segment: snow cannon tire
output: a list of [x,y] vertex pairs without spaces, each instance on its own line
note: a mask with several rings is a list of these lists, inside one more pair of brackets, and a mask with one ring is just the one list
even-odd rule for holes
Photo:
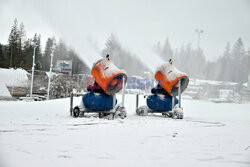
[[73,110],[73,117],[75,118],[79,117],[80,113],[80,111],[79,107],[75,107]]
[[173,114],[172,118],[175,119],[183,119],[184,115],[183,113],[183,109],[178,107],[175,107],[172,114]]
[[125,107],[123,107],[119,105],[118,105],[115,110],[115,117],[118,118],[118,117],[122,119],[126,118],[127,117],[127,113]]
[[147,106],[142,106],[137,109],[136,110],[136,114],[139,116],[147,116],[148,114],[148,110]]
[[104,113],[100,112],[99,115],[99,117],[100,119],[104,117]]

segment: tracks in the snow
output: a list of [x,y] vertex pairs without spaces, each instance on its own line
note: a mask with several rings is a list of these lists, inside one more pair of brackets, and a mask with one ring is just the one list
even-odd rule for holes
[[197,120],[188,119],[184,121],[191,122],[198,124],[199,127],[221,127],[226,126],[226,124],[221,122],[216,122],[218,121],[214,122],[212,121],[198,120]]
[[[0,134],[9,133],[28,132],[33,131],[37,131],[41,132],[46,131],[52,131],[57,129],[58,128],[57,124],[48,123],[44,124],[40,123],[34,124],[36,123],[27,123],[25,124],[12,124],[12,128],[10,129],[0,129]],[[79,121],[80,117],[77,121],[77,123],[72,122],[72,123],[65,124],[61,124],[60,127],[60,128],[65,127],[74,127],[91,126],[100,125],[119,124],[124,123],[125,125],[127,121],[131,126],[131,124],[130,120],[126,121],[127,120],[118,120],[120,119],[114,120],[105,120],[91,121],[87,121],[85,120],[82,122]],[[186,118],[188,119],[178,120],[178,123],[183,122],[183,123],[187,122],[192,123],[191,126],[208,128],[211,127],[221,127],[226,126],[226,124],[221,122],[216,121],[198,120],[190,118]],[[149,117],[145,117],[145,123],[147,124],[150,122],[150,118]],[[144,119],[139,119],[140,124],[143,124],[144,120]],[[67,128],[69,130],[75,130],[77,129]],[[155,123],[156,120],[154,118],[153,122]],[[165,121],[172,120],[172,119],[169,119]],[[23,127],[27,127],[24,129],[21,127]],[[165,118],[159,118],[162,119],[167,119]],[[133,122],[136,120],[132,120]],[[30,128],[26,128],[28,127],[32,127]],[[170,122],[173,123],[172,121]]]

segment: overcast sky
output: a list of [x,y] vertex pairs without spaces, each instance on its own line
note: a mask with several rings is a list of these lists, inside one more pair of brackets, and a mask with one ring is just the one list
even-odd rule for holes
[[148,64],[156,63],[160,60],[148,49],[159,41],[162,42],[168,37],[173,49],[178,48],[183,44],[191,42],[193,47],[197,47],[197,36],[195,29],[203,29],[204,33],[201,36],[201,41],[200,45],[208,60],[215,60],[223,51],[227,42],[233,43],[241,36],[246,49],[250,48],[250,0],[122,0],[80,0],[78,1],[70,0],[0,0],[0,43],[7,43],[8,36],[15,17],[24,24],[27,32],[27,36],[30,37],[36,32],[42,34],[43,45],[47,37],[54,36],[62,38],[76,50],[81,56],[86,58],[86,54],[92,54],[94,50],[103,50],[104,44],[111,33],[115,34],[123,46],[135,53]]

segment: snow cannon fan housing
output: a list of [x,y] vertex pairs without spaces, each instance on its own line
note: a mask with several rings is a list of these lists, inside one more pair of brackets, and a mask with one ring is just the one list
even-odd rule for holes
[[176,96],[178,95],[178,91],[179,79],[181,82],[181,93],[186,89],[189,82],[189,78],[188,77],[185,73],[181,72],[177,69],[176,69],[174,65],[168,62],[159,67],[155,75],[155,78],[158,82],[164,89],[166,91],[172,96]]
[[121,70],[114,65],[110,60],[104,59],[100,59],[102,60],[97,61],[93,66],[91,73],[97,83],[104,91],[107,95],[113,95],[118,92],[122,89],[123,81],[123,77],[126,79],[124,80],[126,83],[127,77],[126,72],[123,70]]

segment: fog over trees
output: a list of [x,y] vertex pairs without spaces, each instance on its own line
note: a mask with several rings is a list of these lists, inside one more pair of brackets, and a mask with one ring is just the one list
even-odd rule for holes
[[183,45],[181,47],[174,50],[171,47],[170,42],[167,38],[163,44],[159,42],[153,47],[157,55],[161,57],[165,61],[169,60],[170,58],[174,59],[174,62],[177,68],[191,76],[196,78],[214,80],[235,82],[239,83],[243,83],[247,82],[250,71],[250,47],[247,51],[244,47],[243,40],[240,38],[235,42],[231,48],[229,41],[226,45],[224,52],[217,60],[213,61],[207,61],[204,53],[202,48],[193,48],[191,44]]
[[104,57],[108,54],[110,55],[111,59],[114,63],[116,65],[120,68],[126,70],[126,71],[130,76],[133,75],[144,76],[145,73],[144,72],[149,70],[143,63],[138,57],[129,51],[122,47],[120,43],[115,35],[111,34],[107,41],[105,45],[105,47],[102,51],[102,56]]
[[44,71],[49,71],[51,59],[52,50],[54,50],[53,64],[55,68],[56,60],[72,60],[73,74],[82,73],[89,73],[88,67],[79,57],[72,48],[68,47],[62,40],[56,41],[55,37],[49,37],[47,40],[44,51],[42,51],[41,40],[41,35],[36,33],[34,35],[32,38],[27,38],[24,25],[22,22],[19,26],[17,19],[15,19],[8,38],[8,44],[0,44],[0,68],[22,68],[27,70],[31,70],[33,59],[34,45],[36,45],[35,56],[36,54],[35,61],[35,70]]
[[[240,37],[232,44],[225,41],[224,53],[218,57],[216,61],[208,61],[202,47],[193,47],[191,43],[181,45],[179,48],[172,48],[171,44],[171,40],[167,38],[163,43],[156,41],[155,45],[151,48],[155,53],[152,57],[157,56],[161,57],[163,61],[168,61],[169,59],[173,59],[175,64],[178,69],[186,73],[191,77],[195,78],[204,79],[235,82],[243,84],[247,81],[250,70],[250,46],[244,46],[244,41]],[[0,44],[0,68],[23,68],[27,70],[31,70],[34,45],[35,43],[37,45],[36,52],[36,64],[35,69],[42,71],[49,71],[52,51],[54,48],[54,53],[53,64],[55,65],[57,60],[72,60],[73,69],[73,74],[82,73],[89,74],[90,70],[89,68],[81,57],[87,56],[89,55],[79,55],[71,48],[67,46],[63,40],[56,40],[55,37],[49,37],[43,51],[41,44],[41,35],[36,33],[31,39],[26,36],[25,28],[23,23],[19,24],[16,18],[11,28],[7,44]],[[104,58],[108,53],[112,60],[118,67],[127,71],[128,75],[133,76],[131,75],[145,76],[145,72],[151,71],[139,58],[140,55],[136,55],[127,48],[126,48],[120,43],[119,38],[113,34],[111,34],[106,41],[105,46],[101,51],[101,54]]]

